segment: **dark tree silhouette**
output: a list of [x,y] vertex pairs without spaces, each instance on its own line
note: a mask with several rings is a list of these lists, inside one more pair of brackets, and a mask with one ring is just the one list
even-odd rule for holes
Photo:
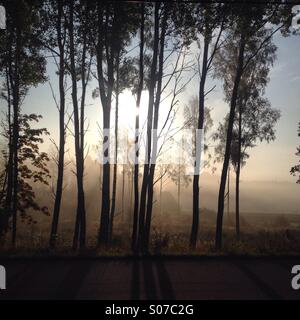
[[41,47],[40,42],[36,41],[38,29],[38,15],[39,3],[34,1],[4,1],[7,17],[5,33],[1,33],[0,46],[0,71],[6,80],[8,115],[9,151],[7,167],[7,184],[5,206],[5,210],[8,216],[12,216],[12,244],[16,244],[17,219],[18,207],[18,195],[20,191],[19,180],[19,166],[18,155],[20,148],[20,109],[30,87],[45,81],[45,57],[41,55]]
[[[164,61],[164,56],[165,40],[167,28],[167,24],[169,11],[169,4],[164,4],[161,12],[162,18],[161,16],[160,20],[158,16],[156,22],[161,24],[160,32],[158,31],[159,42],[157,47],[158,51],[157,59],[158,67],[155,75],[157,82],[153,79],[153,83],[156,88],[154,104],[150,107],[154,107],[153,114],[153,122],[151,126],[150,135],[153,135],[153,145],[151,151],[151,143],[149,147],[149,151],[152,152],[149,165],[150,165],[148,173],[146,174],[147,180],[146,179],[147,187],[147,207],[145,220],[143,244],[143,251],[148,251],[151,223],[152,216],[153,196],[153,186],[155,170],[157,154],[157,141],[158,137],[157,134],[159,113],[159,109],[162,91],[162,81]],[[148,142],[151,142],[151,138]],[[155,10],[156,12],[156,5]]]
[[[186,84],[181,84],[181,78],[183,71],[190,68],[188,62],[185,66],[185,57],[184,48],[189,44],[178,36],[174,21],[174,13],[178,12],[175,4],[169,3],[155,3],[154,8],[154,21],[152,25],[153,39],[150,43],[152,56],[146,65],[150,65],[150,71],[145,80],[149,92],[146,141],[145,160],[141,190],[139,214],[139,224],[138,247],[142,253],[146,253],[149,249],[150,235],[152,216],[156,162],[162,149],[158,147],[158,140],[170,119],[170,116],[177,102],[177,96],[183,91]],[[174,87],[170,94],[173,93],[169,110],[166,121],[163,123],[162,128],[159,128],[159,117],[161,101],[166,97],[162,96],[172,79],[174,83]],[[166,67],[168,58],[177,51],[177,58],[170,71],[166,73]],[[166,49],[167,45],[172,45],[171,53],[166,54]],[[172,39],[173,43],[169,40]]]
[[140,198],[139,219],[139,224],[138,245],[139,249],[143,250],[145,243],[145,225],[146,203],[147,191],[148,185],[149,167],[151,152],[152,131],[153,113],[153,109],[155,88],[156,80],[158,55],[159,49],[159,15],[160,3],[155,3],[154,16],[154,35],[153,44],[151,65],[148,85],[149,97],[148,105],[147,126],[147,148],[145,156],[145,162],[143,170],[143,178],[142,182]]
[[136,106],[135,129],[135,146],[134,179],[134,206],[133,219],[132,238],[132,242],[131,246],[133,251],[136,251],[138,232],[138,226],[139,204],[139,151],[140,119],[140,115],[139,113],[141,97],[144,83],[144,35],[145,13],[145,7],[143,2],[140,6],[140,14],[141,18],[140,29],[140,39],[139,62],[139,82],[137,90],[136,99]]
[[[238,49],[237,58],[231,90],[230,99],[230,108],[226,138],[224,159],[222,168],[218,199],[218,207],[216,227],[216,234],[215,245],[217,250],[221,249],[222,245],[222,233],[224,206],[224,200],[227,174],[230,158],[230,153],[233,134],[233,129],[235,113],[237,103],[239,86],[243,75],[250,63],[272,38],[273,35],[280,29],[286,33],[290,25],[291,12],[291,6],[284,6],[268,4],[263,3],[257,6],[248,5],[244,6],[233,5],[233,25],[232,29],[237,41],[230,44]],[[245,54],[247,47],[251,47],[253,51],[249,54]],[[224,84],[228,80],[224,78]],[[266,27],[268,22],[270,26]]]
[[[220,38],[224,29],[225,17],[226,17],[225,13],[226,6],[223,4],[207,4],[196,6],[195,14],[197,18],[200,17],[200,21],[198,23],[198,31],[203,37],[203,45],[202,60],[199,66],[200,81],[199,86],[199,109],[198,114],[197,133],[204,129],[205,103],[206,90],[205,89],[206,80],[209,72],[212,66],[213,60],[220,44]],[[195,249],[197,240],[199,224],[199,213],[200,209],[199,198],[199,176],[200,178],[199,170],[200,152],[195,152],[195,170],[193,178],[193,218],[190,239],[190,247]],[[216,38],[215,42],[212,46],[211,44],[215,36]],[[211,48],[211,54],[209,55],[210,46]]]
[[59,60],[56,64],[58,77],[59,100],[56,99],[53,91],[53,95],[59,114],[59,140],[58,145],[56,145],[58,156],[56,161],[57,169],[57,174],[55,196],[53,211],[53,215],[50,235],[49,244],[51,248],[55,247],[57,236],[59,219],[63,188],[64,169],[65,147],[66,132],[65,115],[65,100],[66,90],[65,86],[66,82],[66,67],[67,35],[66,6],[63,0],[59,0],[55,1],[45,1],[41,15],[42,19],[41,33],[45,36],[42,42],[46,50],[52,54],[54,61]]
[[120,52],[130,43],[131,37],[135,32],[136,27],[135,14],[136,10],[124,3],[112,3],[97,1],[94,9],[95,15],[94,35],[96,38],[94,42],[96,58],[98,88],[102,107],[103,119],[103,142],[102,155],[103,161],[102,184],[102,194],[101,207],[100,226],[98,236],[98,245],[107,245],[109,242],[110,210],[111,206],[110,199],[110,162],[109,157],[110,151],[110,117],[113,91],[115,86],[116,67]]
[[[72,90],[73,115],[76,165],[77,193],[77,207],[75,227],[73,242],[73,248],[76,249],[79,243],[80,248],[84,248],[86,239],[86,219],[85,200],[83,180],[84,174],[84,151],[85,145],[84,141],[85,131],[85,109],[86,91],[90,75],[92,56],[90,48],[91,48],[89,35],[90,7],[88,1],[81,1],[78,3],[69,2],[68,28],[69,44],[69,66],[68,70],[71,76]],[[81,87],[81,96],[79,100],[78,96],[79,94],[78,81],[80,81]]]
[[[237,107],[234,124],[230,158],[236,174],[236,234],[238,240],[240,235],[239,218],[239,195],[240,173],[241,167],[249,156],[246,152],[248,148],[254,147],[257,140],[268,142],[275,139],[275,134],[274,127],[280,116],[279,110],[271,108],[269,101],[263,97],[268,80],[268,76],[270,69],[275,59],[276,47],[271,41],[268,41],[256,56],[256,58],[249,63],[249,67],[244,72],[238,90]],[[224,82],[225,100],[228,102],[230,98],[230,94],[234,78],[234,65],[237,58],[237,53],[235,48],[229,44],[234,42],[233,35],[229,33],[227,41],[229,45],[225,45],[220,53],[218,53],[215,62],[215,75],[227,81]],[[228,127],[228,114],[224,124],[220,124],[214,138],[220,140],[220,144],[216,148],[217,160],[223,160],[224,152],[226,131]],[[249,55],[253,54],[253,48],[247,47],[245,50],[245,55]]]

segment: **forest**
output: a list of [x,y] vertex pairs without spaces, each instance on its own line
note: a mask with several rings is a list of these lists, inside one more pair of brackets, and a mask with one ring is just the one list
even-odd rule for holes
[[[286,1],[243,3],[233,1],[215,2],[162,1],[38,0],[1,0],[0,5],[5,8],[6,24],[0,31],[0,102],[1,109],[0,166],[0,251],[3,255],[20,252],[39,252],[43,254],[64,254],[135,255],[162,254],[279,253],[300,252],[299,184],[300,180],[300,145],[295,144],[292,151],[283,158],[284,149],[273,156],[265,183],[252,183],[242,176],[259,150],[264,153],[260,158],[267,157],[269,148],[280,137],[277,129],[290,107],[290,100],[286,99],[284,108],[267,92],[278,66],[280,41],[293,41],[299,43],[300,17],[295,5]],[[297,98],[298,119],[290,111],[294,121],[284,129],[291,142],[300,137],[299,87],[293,91]],[[281,159],[289,159],[281,173],[290,184],[272,182],[277,170],[274,164]],[[279,78],[289,71],[282,69]],[[285,83],[282,79],[282,96]]]

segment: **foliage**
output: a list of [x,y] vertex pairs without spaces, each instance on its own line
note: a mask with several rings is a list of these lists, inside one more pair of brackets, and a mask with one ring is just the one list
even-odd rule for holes
[[[256,146],[257,141],[269,141],[275,140],[275,131],[274,126],[280,117],[279,110],[272,108],[268,99],[263,96],[269,80],[269,71],[276,58],[276,48],[270,37],[256,55],[255,59],[249,61],[249,63],[242,76],[238,92],[237,103],[237,108],[234,122],[233,133],[233,137],[231,145],[231,154],[230,154],[232,165],[236,168],[238,163],[239,143],[239,118],[241,115],[241,165],[245,165],[246,161],[249,157],[247,150]],[[217,52],[214,67],[214,76],[223,79],[223,84],[226,102],[230,101],[233,86],[235,78],[235,70],[238,57],[237,45],[238,47],[238,38],[234,30],[228,30],[226,41],[222,49]],[[216,159],[215,162],[222,161],[225,150],[226,136],[229,115],[227,114],[222,124],[221,122],[213,136],[213,141],[220,141],[215,148]],[[259,45],[258,38],[266,38],[270,31],[266,29],[261,29],[256,36],[249,39],[245,50],[245,62],[256,53]]]
[[[31,210],[39,211],[49,216],[48,208],[45,206],[40,206],[36,199],[36,193],[32,184],[41,184],[48,185],[48,178],[51,178],[47,167],[49,159],[47,153],[40,151],[40,146],[44,141],[43,135],[50,135],[46,128],[32,128],[32,123],[38,123],[42,116],[34,114],[30,114],[28,115],[24,114],[20,115],[19,124],[19,128],[18,163],[19,172],[18,173],[18,205],[17,207],[20,213],[22,220],[31,223],[35,223],[31,214]],[[6,160],[8,157],[7,150],[3,149],[2,152]],[[8,133],[7,128],[4,128],[4,136],[8,139]]]
[[[299,176],[296,182],[296,183],[300,184],[300,161],[299,159],[299,164],[296,165],[291,168],[290,173],[291,175],[296,176],[299,172]],[[298,148],[297,146],[296,156],[299,156],[300,158],[300,145]],[[298,135],[300,138],[300,121],[299,124],[298,131]]]
[[[196,151],[195,149],[196,131],[198,127],[199,109],[199,100],[197,96],[192,96],[184,109],[184,119],[185,117],[184,128],[189,129],[194,133],[192,137],[192,148],[191,153],[194,158]],[[204,106],[204,152],[207,153],[207,161],[204,162],[204,167],[208,166],[211,158],[211,154],[209,151],[209,141],[210,137],[209,134],[213,126],[213,120],[211,116],[211,110],[208,106]]]
[[[272,108],[268,100],[264,98],[259,97],[253,101],[250,107],[244,108],[242,124],[241,151],[241,163],[242,167],[246,164],[246,160],[249,158],[248,149],[256,146],[257,142],[267,141],[268,142],[275,140],[275,131],[274,126],[280,117],[280,113],[279,110]],[[223,158],[226,139],[226,135],[228,123],[228,114],[225,118],[224,123],[220,123],[216,131],[213,135],[213,140],[219,141],[215,148],[215,156],[216,154],[215,162],[220,162]],[[233,134],[233,138],[231,146],[231,161],[234,168],[237,168],[238,158],[238,145],[239,140],[237,119],[234,125]]]
[[[11,1],[4,1],[4,5],[7,13],[6,31],[0,33],[0,73],[5,79],[8,69],[11,77],[14,74],[18,73],[20,90],[19,88],[20,102],[25,97],[30,86],[36,86],[40,83],[46,81],[45,70],[46,72],[46,61],[45,56],[41,54],[42,45],[36,41],[37,37],[37,27],[39,23],[39,16],[38,12],[39,6],[39,1],[18,1],[15,0]],[[18,41],[18,50],[20,50],[18,58],[16,57],[17,53],[17,39]],[[17,31],[21,33],[17,36]],[[12,60],[15,58],[18,62]]]

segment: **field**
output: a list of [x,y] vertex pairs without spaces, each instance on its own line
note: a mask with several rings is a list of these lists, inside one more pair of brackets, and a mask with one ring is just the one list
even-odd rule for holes
[[[255,256],[268,255],[296,255],[300,253],[300,216],[296,214],[284,214],[242,213],[241,218],[241,234],[240,241],[236,240],[234,220],[234,213],[224,216],[223,247],[222,251],[215,251],[214,244],[215,231],[214,226],[216,213],[209,210],[203,210],[200,214],[200,230],[198,239],[197,249],[192,251],[189,248],[190,216],[186,213],[176,214],[169,212],[154,215],[151,236],[151,246],[150,253],[154,255],[197,255],[204,256],[227,255]],[[0,256],[73,256],[78,254],[88,256],[124,256],[131,255],[130,242],[130,230],[128,221],[123,217],[119,216],[116,220],[113,242],[109,248],[96,248],[97,223],[91,224],[88,235],[88,244],[86,249],[80,252],[72,250],[72,243],[73,231],[71,223],[62,223],[62,228],[57,243],[57,248],[53,251],[48,248],[48,239],[49,231],[44,224],[36,224],[29,227],[20,225],[20,233],[17,247],[12,249],[9,242],[9,233],[5,242],[1,244],[1,251]]]

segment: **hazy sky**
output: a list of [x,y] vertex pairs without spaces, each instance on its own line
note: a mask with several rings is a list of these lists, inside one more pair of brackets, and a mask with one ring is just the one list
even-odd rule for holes
[[[273,39],[278,48],[277,53],[277,58],[270,73],[270,81],[267,87],[266,96],[270,101],[272,106],[281,110],[281,117],[276,126],[276,141],[269,143],[260,143],[253,149],[249,152],[250,156],[245,168],[242,169],[242,179],[252,180],[287,181],[295,181],[295,178],[289,175],[289,170],[298,160],[295,154],[296,148],[300,143],[300,139],[297,135],[298,122],[300,121],[300,36],[291,36],[286,38],[277,33]],[[222,85],[220,83],[215,90],[207,97],[207,105],[212,108],[212,116],[216,126],[218,122],[223,120],[224,116],[228,110],[228,106],[223,99]],[[193,93],[197,95],[197,79],[194,79],[192,87]],[[207,89],[211,88],[208,83]],[[190,93],[192,91],[186,90]]]
[[[276,141],[269,144],[261,143],[250,152],[250,158],[242,172],[242,179],[252,180],[287,181],[295,182],[295,178],[291,177],[289,173],[290,167],[298,161],[295,152],[300,140],[297,136],[297,125],[300,120],[300,42],[300,37],[292,36],[284,38],[278,33],[273,40],[278,47],[277,54],[277,59],[270,74],[270,82],[267,88],[266,96],[270,99],[272,106],[281,110],[281,118],[276,128]],[[58,129],[58,113],[51,94],[49,84],[46,83],[30,90],[23,107],[23,112],[35,112],[44,115],[40,125],[48,128],[52,138],[57,141]],[[86,140],[91,145],[95,144],[99,139],[96,122],[101,123],[101,107],[99,98],[93,100],[90,95],[96,84],[94,80],[89,86],[89,93],[87,101],[86,115],[90,124]],[[216,88],[207,99],[207,105],[213,109],[212,114],[215,126],[221,121],[228,110],[228,106],[223,100],[222,86],[219,82]],[[134,123],[134,100],[129,92],[125,92],[120,99],[120,118],[122,123]],[[196,95],[198,91],[198,80],[196,76],[180,97],[180,109],[184,106],[192,95]],[[49,78],[55,91],[57,87],[57,77],[54,73],[55,69],[54,63],[49,61],[47,69],[49,74]],[[146,109],[146,100],[145,95],[142,104],[142,108]],[[44,149],[49,150],[49,141],[46,141]],[[70,112],[72,108],[70,97],[68,96]],[[1,99],[2,108],[4,102]],[[210,81],[207,88],[209,89]]]
[[[298,160],[295,155],[296,149],[300,142],[300,138],[297,135],[298,122],[300,121],[300,37],[292,36],[285,38],[278,33],[274,36],[274,42],[278,47],[276,60],[273,68],[270,73],[270,80],[266,92],[266,97],[268,97],[273,107],[280,109],[281,113],[281,117],[276,127],[276,140],[270,144],[264,143],[260,143],[254,149],[250,151],[250,158],[247,162],[246,168],[242,170],[242,179],[259,180],[275,180],[296,181],[289,174],[290,167],[295,164]],[[216,98],[213,93],[209,100],[209,104],[213,107],[215,121],[222,120],[226,107],[223,101],[222,91],[220,88]]]

